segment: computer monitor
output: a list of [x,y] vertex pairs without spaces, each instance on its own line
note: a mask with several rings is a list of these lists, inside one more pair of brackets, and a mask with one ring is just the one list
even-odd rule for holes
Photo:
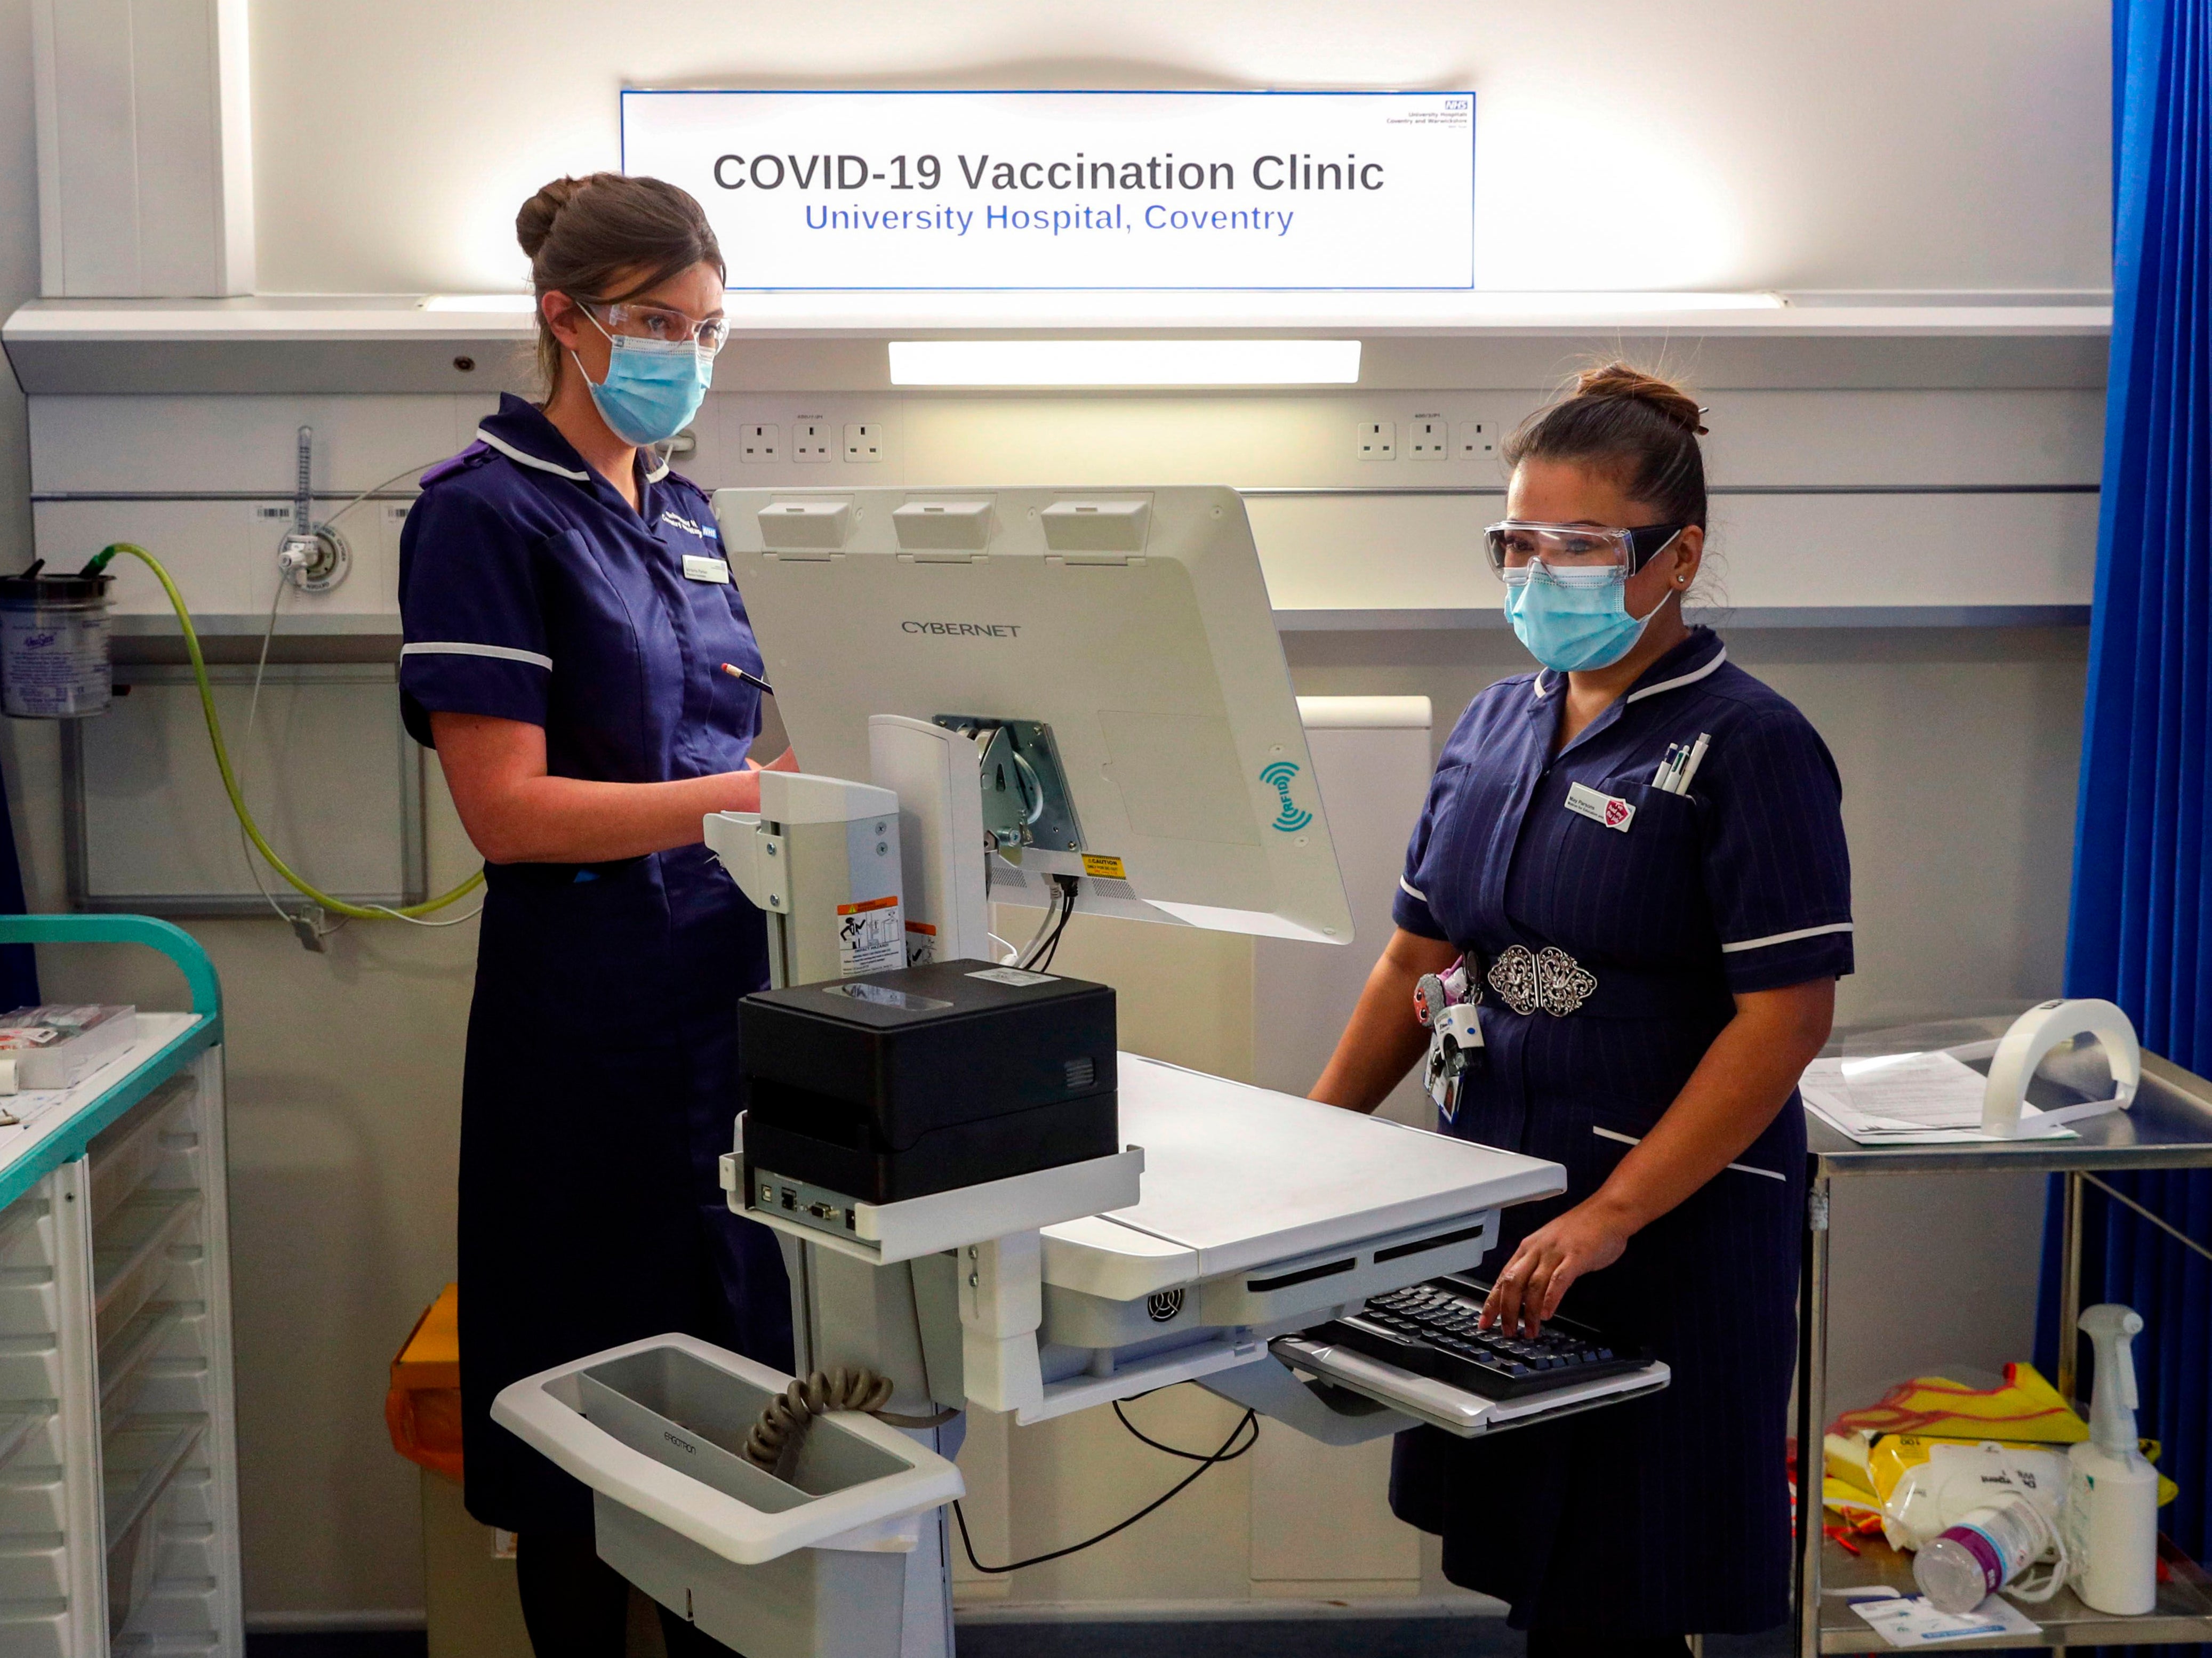
[[1042,907],[1057,900],[1054,876],[1075,878],[1079,910],[1260,935],[1345,944],[1352,937],[1350,914],[1243,502],[1226,487],[1126,489],[722,489],[713,498],[726,555],[757,632],[783,720],[806,771],[862,780],[871,777],[871,717],[1002,724],[1009,733],[986,763],[985,787],[1021,821],[1033,843],[990,862],[993,901]]

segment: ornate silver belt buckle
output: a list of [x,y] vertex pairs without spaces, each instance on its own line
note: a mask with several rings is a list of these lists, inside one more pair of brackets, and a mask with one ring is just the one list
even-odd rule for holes
[[1540,1011],[1553,1017],[1565,1017],[1578,1011],[1599,987],[1597,979],[1565,951],[1552,945],[1534,952],[1525,945],[1515,944],[1500,954],[1492,963],[1486,976],[1492,989],[1514,1011],[1526,1017]]

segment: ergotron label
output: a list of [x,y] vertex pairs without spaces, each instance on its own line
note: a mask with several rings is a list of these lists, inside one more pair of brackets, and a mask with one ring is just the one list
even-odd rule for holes
[[684,555],[683,562],[684,575],[690,580],[728,585],[732,580],[728,564],[722,559],[700,555]]
[[1636,809],[1626,800],[1607,795],[1580,782],[1571,786],[1565,802],[1565,809],[1620,832],[1627,832]]

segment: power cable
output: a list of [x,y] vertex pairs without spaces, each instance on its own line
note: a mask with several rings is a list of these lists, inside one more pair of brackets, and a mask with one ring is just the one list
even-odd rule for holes
[[[1200,1465],[1159,1497],[1109,1528],[1079,1543],[1003,1565],[987,1565],[976,1558],[962,1504],[957,1499],[951,1504],[966,1556],[974,1570],[988,1575],[1003,1575],[1074,1554],[1115,1536],[1164,1506],[1214,1467],[1244,1455],[1257,1441],[1259,1428],[1255,1412],[1247,1408],[1216,1453],[1203,1455],[1180,1451],[1150,1440],[1122,1419],[1124,1425],[1153,1448],[1197,1461]],[[1232,1448],[1249,1427],[1251,1436],[1243,1446]]]

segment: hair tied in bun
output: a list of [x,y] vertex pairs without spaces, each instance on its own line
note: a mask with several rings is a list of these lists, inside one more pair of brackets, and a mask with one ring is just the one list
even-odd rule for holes
[[1673,383],[1617,360],[1579,374],[1573,387],[1573,397],[1624,399],[1646,405],[1693,434],[1705,435],[1708,430],[1700,419],[1707,411],[1689,393]]
[[1678,385],[1617,360],[1578,374],[1567,396],[1538,412],[1510,435],[1503,448],[1509,468],[1535,458],[1599,467],[1617,477],[1631,498],[1652,507],[1656,521],[1704,526],[1707,517],[1707,493],[1698,438],[1707,433],[1701,418],[1707,410]]

